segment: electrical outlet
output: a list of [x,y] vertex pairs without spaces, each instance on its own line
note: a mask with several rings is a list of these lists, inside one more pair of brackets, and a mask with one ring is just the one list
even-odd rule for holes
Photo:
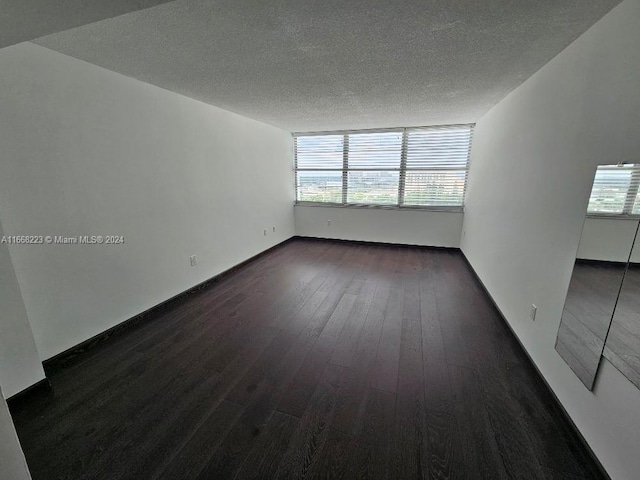
[[331,226],[332,221],[331,220],[327,220],[327,225],[330,226]]
[[535,321],[535,319],[537,311],[537,306],[534,304],[531,305],[530,314],[530,319],[533,321]]
[[273,233],[277,232],[276,231],[276,226],[273,226],[272,229]]
[[196,255],[192,255],[191,257],[190,255],[190,264],[192,267],[197,265],[197,260]]
[[266,228],[263,232],[264,236],[267,236],[267,231]]

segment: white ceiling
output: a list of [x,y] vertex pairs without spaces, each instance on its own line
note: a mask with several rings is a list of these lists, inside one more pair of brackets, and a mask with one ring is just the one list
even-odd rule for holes
[[318,0],[179,0],[40,38],[35,43],[187,96],[292,131],[304,131],[461,123],[473,122],[567,46],[621,0],[387,0]]

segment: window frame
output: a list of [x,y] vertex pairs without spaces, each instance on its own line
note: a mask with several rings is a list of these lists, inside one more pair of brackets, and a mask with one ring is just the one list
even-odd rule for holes
[[[454,124],[423,127],[402,127],[377,129],[328,131],[308,132],[296,132],[292,133],[294,141],[294,189],[296,197],[295,206],[310,206],[348,208],[370,208],[374,209],[444,211],[451,212],[463,212],[470,166],[472,144],[475,124]],[[405,205],[405,190],[407,173],[426,171],[425,169],[419,169],[407,168],[408,146],[408,136],[412,131],[427,130],[452,130],[466,127],[469,131],[469,145],[464,169],[455,166],[434,168],[429,170],[440,170],[464,172],[464,181],[461,205]],[[349,135],[383,133],[397,132],[402,134],[401,143],[399,168],[349,168]],[[372,172],[385,171],[398,172],[398,181],[397,202],[385,204],[348,202],[348,176],[351,171],[368,171]],[[342,169],[334,168],[321,169],[317,168],[298,168],[297,137],[327,136],[331,135],[342,135],[343,157]],[[307,201],[298,199],[299,191],[298,172],[313,171],[342,172],[342,202]]]

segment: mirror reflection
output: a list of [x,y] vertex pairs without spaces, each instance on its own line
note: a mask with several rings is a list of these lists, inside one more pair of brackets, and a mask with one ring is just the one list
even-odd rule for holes
[[636,239],[615,310],[604,350],[604,356],[626,376],[633,383],[640,388],[640,246],[640,242],[636,234]]
[[[603,165],[598,167],[594,180],[587,212],[556,342],[556,349],[588,389],[592,389],[623,282],[638,227],[638,220],[633,217],[640,205],[636,200],[638,193],[638,174],[636,165]],[[622,331],[638,326],[622,315],[616,330],[620,336],[627,335]],[[639,292],[633,293],[631,281],[628,286],[628,308],[640,313],[640,306],[632,306],[632,297],[640,298]],[[633,348],[636,353],[640,344],[640,334],[637,335],[638,343],[631,345],[626,344],[623,356],[633,363],[629,353]],[[621,345],[613,341],[610,346],[611,353],[620,349]],[[640,246],[637,253],[640,258]],[[637,272],[640,278],[640,267]]]
[[625,274],[626,262],[597,260],[593,259],[576,259],[557,337],[556,348],[558,352],[587,387],[592,388],[619,291]]

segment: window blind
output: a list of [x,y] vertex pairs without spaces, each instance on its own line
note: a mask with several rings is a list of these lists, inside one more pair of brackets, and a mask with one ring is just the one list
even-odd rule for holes
[[398,193],[401,163],[402,131],[390,132],[348,134],[348,149],[346,170],[347,174],[347,198],[346,203],[353,204],[382,204],[393,205],[398,203]]
[[404,205],[433,206],[462,206],[466,187],[472,130],[470,127],[412,129],[407,131],[407,149],[406,176],[404,194]]
[[597,168],[587,210],[588,214],[625,215],[640,214],[640,201],[638,197],[640,182],[640,164],[623,164],[621,165],[602,165]]
[[296,199],[300,202],[342,203],[343,179],[344,134],[337,135],[306,136],[294,137],[295,158],[296,166]]
[[317,134],[294,134],[296,181],[296,201],[302,203],[329,203],[347,205],[383,205],[420,208],[462,208],[465,193],[473,126],[469,125],[389,129],[376,131],[332,132]]

